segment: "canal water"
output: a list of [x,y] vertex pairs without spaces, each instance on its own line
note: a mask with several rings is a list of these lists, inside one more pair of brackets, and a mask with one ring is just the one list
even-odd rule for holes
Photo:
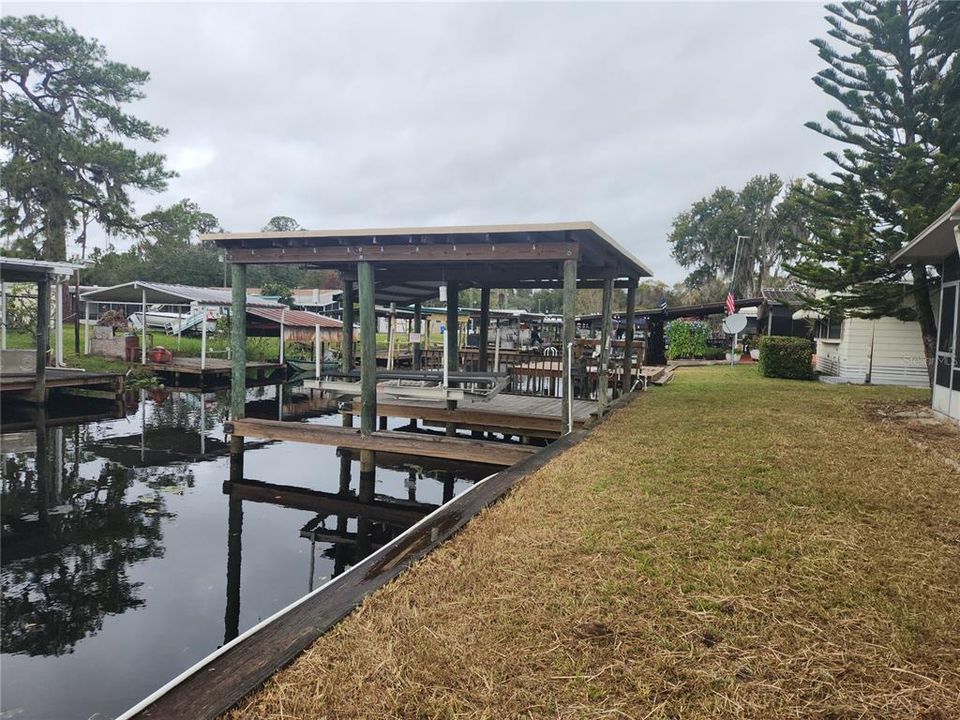
[[[83,720],[116,716],[218,647],[359,561],[435,507],[494,471],[489,466],[379,455],[372,504],[364,505],[371,492],[360,489],[358,459],[337,448],[276,441],[247,441],[243,480],[229,482],[228,445],[222,427],[228,416],[229,394],[156,391],[131,394],[124,403],[86,399],[39,410],[2,408],[2,537],[0,541],[0,589],[2,593],[2,633],[0,639],[0,719]],[[270,386],[248,390],[247,416],[335,424],[342,422],[333,401],[313,397],[294,386]]]

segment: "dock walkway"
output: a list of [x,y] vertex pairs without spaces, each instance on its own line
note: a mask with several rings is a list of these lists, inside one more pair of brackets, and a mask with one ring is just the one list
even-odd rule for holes
[[[561,434],[561,416],[563,399],[555,397],[522,395],[502,393],[488,399],[468,397],[459,403],[457,409],[447,409],[443,401],[378,399],[377,414],[382,417],[402,417],[420,420],[427,424],[441,424],[452,423],[461,429],[545,438],[555,438]],[[597,412],[598,402],[591,400],[573,400],[574,425],[579,428]],[[353,414],[360,414],[359,398],[353,401]]]
[[[69,391],[78,389],[104,391],[117,395],[123,392],[123,375],[117,373],[99,372],[88,372],[80,369],[64,368],[47,368],[45,374],[45,385],[48,391],[53,390]],[[4,372],[0,376],[0,392],[6,397],[24,397],[33,391],[36,381],[36,373],[32,371],[28,372]]]

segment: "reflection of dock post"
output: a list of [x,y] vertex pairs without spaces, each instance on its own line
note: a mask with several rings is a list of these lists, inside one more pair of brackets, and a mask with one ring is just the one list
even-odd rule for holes
[[339,492],[342,495],[349,495],[351,482],[352,453],[347,448],[339,448],[340,455]]
[[[232,365],[231,388],[231,417],[234,421],[245,417],[246,384],[246,265],[235,263],[231,265],[232,279],[231,340],[231,357]],[[243,475],[243,437],[233,434],[230,441],[231,479],[241,479]]]
[[408,492],[408,499],[412,501],[416,501],[417,477],[417,471],[412,468],[408,470],[408,478],[405,484]]
[[34,421],[35,425],[35,437],[36,449],[35,460],[37,491],[37,512],[40,525],[46,530],[49,525],[50,492],[51,478],[50,467],[51,463],[47,443],[48,438],[46,408],[40,404],[36,409]]
[[231,642],[239,633],[241,560],[243,515],[242,510],[242,501],[231,494],[229,499],[228,526],[227,575],[226,606],[224,622],[224,643]]
[[450,472],[444,475],[443,484],[443,491],[442,502],[445,504],[454,498],[454,485],[455,481],[454,477]]
[[[373,264],[369,262],[358,262],[358,272],[361,356],[360,360],[361,414],[360,430],[362,435],[370,435],[375,432],[377,419],[377,369],[376,346],[375,283]],[[360,453],[360,489],[361,501],[365,490],[369,490],[372,499],[373,478],[375,471],[375,452],[362,449]]]
[[[342,277],[342,290],[341,299],[342,313],[341,358],[341,372],[345,374],[349,373],[353,370],[354,350],[354,328],[353,281]],[[353,415],[345,412],[342,417],[343,427],[353,427]]]
[[[445,339],[447,351],[447,358],[448,372],[458,372],[459,366],[459,282],[452,281],[448,283],[447,294],[446,321],[446,332]],[[452,436],[456,435],[456,424],[449,421],[446,425],[446,436]],[[446,404],[447,410],[455,410],[457,405],[456,401],[448,399]]]
[[627,291],[624,342],[622,381],[621,392],[625,394],[631,390],[632,386],[633,344],[634,343],[637,278],[629,278],[629,283]]
[[563,261],[563,327],[562,331],[563,341],[561,350],[562,364],[562,384],[561,395],[563,399],[562,408],[562,425],[561,432],[565,434],[571,431],[573,426],[572,409],[572,376],[571,347],[575,340],[575,328],[577,265],[577,259],[568,259]]
[[[352,462],[353,457],[351,451],[345,448],[340,448],[340,457],[339,494],[348,498],[350,493]],[[351,548],[345,543],[335,543],[334,548],[334,568],[331,578],[341,574],[345,571]],[[347,532],[348,522],[347,514],[337,512],[337,531],[341,536]]]

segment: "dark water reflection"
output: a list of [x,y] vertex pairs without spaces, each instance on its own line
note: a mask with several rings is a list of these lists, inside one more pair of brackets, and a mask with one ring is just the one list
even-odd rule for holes
[[[247,443],[243,480],[229,481],[228,445],[221,426],[228,416],[228,395],[158,392],[131,397],[126,405],[86,400],[42,410],[3,408],[0,564],[2,599],[0,718],[108,718],[116,715],[230,639],[351,566],[434,508],[492,471],[487,466],[380,455],[374,484],[360,488],[358,461],[348,452],[329,447],[270,441]],[[339,424],[334,404],[290,387],[250,389],[247,416]]]

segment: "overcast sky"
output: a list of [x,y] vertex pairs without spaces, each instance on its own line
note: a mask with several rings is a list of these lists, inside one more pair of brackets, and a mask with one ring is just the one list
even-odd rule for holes
[[57,15],[84,35],[101,40],[110,58],[150,71],[146,98],[129,109],[170,131],[157,147],[179,173],[165,194],[138,196],[138,212],[189,197],[216,215],[227,230],[258,230],[273,214],[291,215],[307,228],[593,220],[653,269],[656,277],[673,284],[686,274],[670,257],[666,239],[673,216],[721,184],[737,188],[755,173],[777,172],[785,179],[831,169],[822,154],[830,145],[802,123],[823,117],[830,100],[809,80],[821,66],[809,39],[826,34],[823,5],[811,3],[533,4],[192,4],[4,3],[4,13]]

